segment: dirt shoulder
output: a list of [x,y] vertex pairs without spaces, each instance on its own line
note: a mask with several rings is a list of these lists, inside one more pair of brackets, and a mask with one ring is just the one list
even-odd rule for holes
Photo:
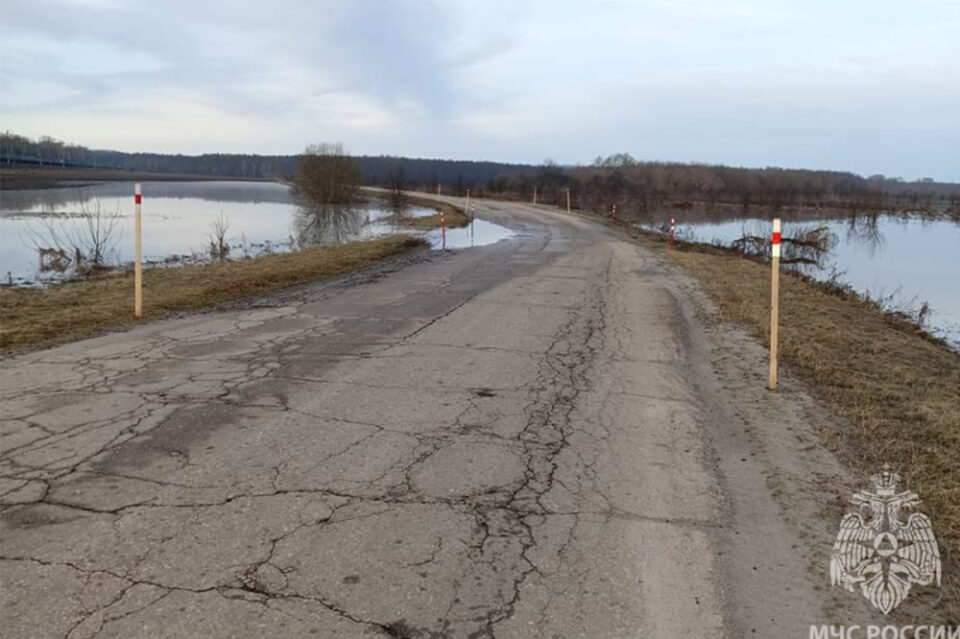
[[[196,266],[151,269],[144,272],[143,285],[144,320],[160,318],[177,312],[205,308],[318,279],[339,276],[387,259],[425,248],[424,240],[403,235],[349,243],[251,259]],[[0,289],[0,353],[5,355],[85,337],[103,330],[121,328],[135,323],[133,316],[133,273],[119,273],[106,279],[68,283],[46,289]]]
[[[867,478],[888,462],[902,475],[907,486],[924,500],[923,511],[930,515],[944,561],[943,590],[928,589],[926,598],[911,597],[899,613],[909,615],[910,609],[942,611],[944,621],[960,616],[960,575],[956,559],[960,554],[960,383],[960,356],[911,324],[850,293],[825,287],[787,272],[781,272],[780,349],[782,366],[841,420],[818,420],[818,437],[858,478]],[[690,274],[712,303],[717,319],[760,341],[764,355],[769,341],[770,266],[707,247],[684,245],[669,251],[663,237],[633,232],[634,239]],[[752,371],[744,371],[760,389],[764,386],[767,360],[760,358]],[[837,493],[830,506],[837,521],[848,495]]]

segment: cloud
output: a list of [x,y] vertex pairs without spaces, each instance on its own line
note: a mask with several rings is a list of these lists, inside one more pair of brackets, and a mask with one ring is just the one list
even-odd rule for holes
[[960,146],[959,56],[960,6],[946,0],[921,0],[909,9],[887,0],[846,2],[766,0],[601,0],[581,2],[483,0],[435,1],[354,0],[350,2],[272,1],[4,0],[0,45],[0,107],[6,127],[30,135],[47,134],[92,146],[191,152],[211,151],[294,152],[314,140],[341,140],[355,152],[539,161],[548,155],[572,163],[619,150],[641,157],[757,164],[803,165],[960,179],[950,147]]

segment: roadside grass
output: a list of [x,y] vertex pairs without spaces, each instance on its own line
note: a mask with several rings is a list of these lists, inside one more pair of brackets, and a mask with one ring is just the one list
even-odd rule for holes
[[[452,204],[430,198],[405,193],[404,198],[407,204],[420,207],[431,208],[437,211],[434,215],[421,217],[398,217],[396,223],[413,229],[424,230],[436,229],[441,227],[441,221],[440,212],[443,211],[447,228],[459,228],[468,226],[470,222],[470,216],[462,209]],[[389,192],[384,189],[365,187],[361,191],[367,195],[382,200],[388,200]]]
[[[143,271],[143,312],[145,320],[165,317],[176,312],[214,306],[229,301],[322,278],[338,276],[385,259],[427,246],[424,240],[406,235],[393,235],[369,241],[360,241],[244,260],[174,268],[157,268]],[[135,323],[133,316],[134,293],[132,272],[102,279],[67,283],[46,289],[0,289],[0,353],[7,355],[20,351],[77,339],[103,330],[124,327]]]
[[412,205],[433,208],[438,212],[431,216],[403,218],[401,223],[412,228],[421,229],[429,229],[440,228],[441,224],[440,217],[440,210],[444,213],[447,228],[459,228],[469,226],[470,218],[468,214],[460,208],[448,203],[428,198],[406,195],[407,202]]
[[[888,462],[902,475],[909,489],[921,495],[938,539],[945,568],[942,601],[955,612],[960,612],[960,575],[947,565],[960,559],[960,355],[910,322],[845,289],[812,281],[782,270],[780,280],[780,360],[851,426],[849,430],[820,430],[824,440],[859,477],[868,477]],[[679,250],[667,251],[665,238],[635,231],[632,235],[694,276],[716,304],[723,320],[747,325],[766,345],[769,341],[770,266],[704,245],[678,244]]]

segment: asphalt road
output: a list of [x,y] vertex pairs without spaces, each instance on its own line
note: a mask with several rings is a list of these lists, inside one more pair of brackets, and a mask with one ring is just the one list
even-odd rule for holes
[[[799,429],[810,404],[778,405],[732,367],[763,354],[748,343],[724,361],[722,349],[732,347],[702,324],[683,281],[650,254],[602,225],[533,207],[480,202],[479,215],[514,227],[517,237],[488,247],[409,258],[333,284],[305,287],[239,307],[159,322],[7,360],[2,368],[2,634],[11,637],[628,637],[806,636],[807,624],[829,622],[823,577],[810,570],[833,540],[827,535],[805,551],[802,533],[771,484],[770,469],[805,469],[797,449],[820,451]],[[770,432],[793,422],[793,432],[767,443],[744,435],[752,418]]]

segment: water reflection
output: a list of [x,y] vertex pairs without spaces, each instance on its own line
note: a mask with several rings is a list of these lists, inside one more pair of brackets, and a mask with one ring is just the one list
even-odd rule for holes
[[[926,303],[932,308],[925,325],[931,333],[943,337],[956,348],[960,348],[960,287],[956,286],[956,274],[960,272],[960,223],[952,219],[910,215],[854,214],[829,217],[823,215],[785,216],[783,220],[783,251],[785,268],[793,268],[813,278],[845,284],[860,293],[908,315],[918,316]],[[676,234],[678,239],[738,248],[757,255],[768,255],[771,222],[766,219],[736,219],[704,221],[702,216],[687,216],[678,212]],[[640,226],[667,233],[669,227],[659,220]]]
[[475,219],[472,223],[462,227],[446,229],[445,239],[441,229],[435,229],[424,234],[433,249],[456,249],[471,248],[475,246],[483,246],[496,243],[500,241],[514,237],[514,233],[505,227],[480,219]]
[[[822,269],[825,261],[831,250],[838,244],[838,237],[828,226],[818,225],[793,225],[789,234],[783,234],[781,266],[802,270],[808,268]],[[752,231],[748,231],[745,226],[741,236],[732,240],[729,244],[721,240],[715,240],[714,243],[721,246],[729,246],[748,256],[769,258],[771,247],[768,236]]]
[[[147,268],[209,261],[212,230],[219,220],[224,229],[217,253],[239,258],[375,237],[398,232],[413,233],[427,238],[435,248],[440,248],[440,230],[423,231],[410,224],[410,218],[434,215],[435,210],[412,204],[397,210],[380,201],[358,202],[350,206],[302,206],[284,184],[225,182],[143,182],[143,256]],[[129,264],[133,257],[133,183],[108,183],[90,187],[0,192],[0,282],[6,285],[37,286],[72,277],[80,261],[72,248],[86,243],[54,241],[52,230],[57,237],[95,239],[95,246],[103,245],[103,233],[91,232],[91,211],[108,211],[115,224],[110,235],[111,252],[108,265]],[[478,220],[475,245],[480,246],[512,235],[505,228]],[[448,248],[470,246],[468,231],[448,229]]]
[[847,224],[847,242],[857,242],[867,250],[872,257],[882,250],[885,239],[880,227],[878,214],[854,214],[848,217]]
[[[145,203],[149,204],[152,199],[195,199],[209,202],[250,203],[294,204],[295,200],[287,185],[267,182],[199,182],[142,182]],[[94,199],[110,200],[119,199],[133,199],[133,182],[117,182],[82,186],[29,190],[0,191],[0,212],[17,212],[44,208],[51,211],[77,207]]]
[[360,235],[362,227],[370,222],[370,215],[361,209],[348,205],[326,204],[328,205],[301,205],[294,215],[292,225],[296,246],[301,249],[324,244],[338,244],[354,239]]

